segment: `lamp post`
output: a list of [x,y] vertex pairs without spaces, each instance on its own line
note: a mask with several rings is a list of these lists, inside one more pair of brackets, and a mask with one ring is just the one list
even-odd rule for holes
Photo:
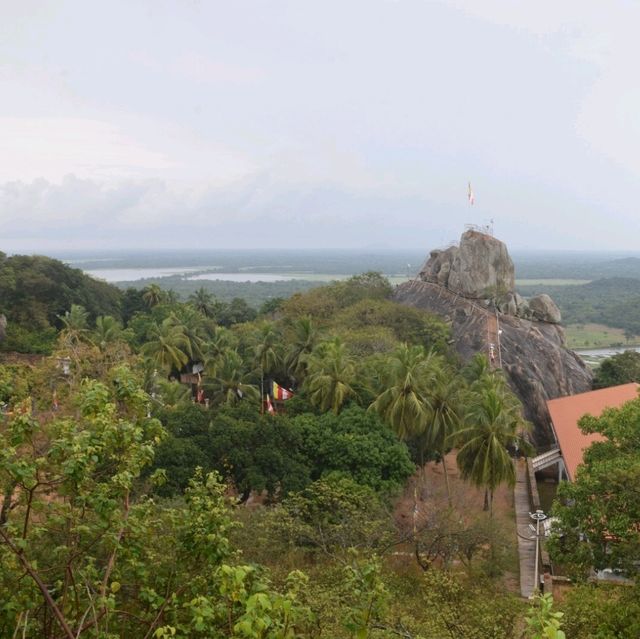
[[543,511],[538,509],[535,513],[529,513],[531,518],[536,521],[536,549],[535,556],[534,579],[534,592],[539,590],[539,575],[538,570],[539,564],[540,542],[540,535],[539,530],[540,522],[546,519],[547,515]]

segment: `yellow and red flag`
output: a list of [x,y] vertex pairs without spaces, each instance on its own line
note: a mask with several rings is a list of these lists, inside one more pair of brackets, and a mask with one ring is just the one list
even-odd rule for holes
[[274,381],[272,381],[271,395],[274,401],[283,401],[291,398],[294,394],[292,391],[280,386]]

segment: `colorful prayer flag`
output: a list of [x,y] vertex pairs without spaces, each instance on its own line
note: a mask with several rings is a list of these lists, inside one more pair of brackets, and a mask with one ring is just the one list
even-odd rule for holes
[[271,414],[275,414],[275,410],[271,402],[269,395],[267,395],[266,400],[266,408],[268,413]]
[[291,398],[294,394],[293,392],[287,389],[280,386],[274,381],[272,381],[271,395],[275,401],[283,401]]

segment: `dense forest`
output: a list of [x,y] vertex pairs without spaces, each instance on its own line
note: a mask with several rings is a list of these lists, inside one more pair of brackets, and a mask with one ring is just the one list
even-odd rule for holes
[[[316,287],[326,285],[332,277],[327,276],[326,280],[287,279],[271,282],[258,281],[254,282],[241,282],[226,280],[193,280],[185,278],[179,275],[154,278],[148,278],[135,282],[136,287],[145,288],[154,284],[165,290],[173,290],[180,299],[186,300],[200,289],[204,289],[222,303],[229,303],[236,299],[240,299],[247,303],[251,308],[258,309],[264,304],[280,299],[286,299],[297,293],[303,292]],[[118,282],[117,286],[124,290],[132,286],[130,282]]]
[[544,293],[550,294],[561,310],[563,323],[574,324],[595,323],[622,329],[631,337],[640,335],[640,316],[637,311],[640,307],[640,279],[617,277],[593,281],[585,284],[556,286],[544,284],[517,287],[519,293],[526,297]]
[[[8,325],[39,348],[33,317],[40,316],[52,357],[4,357],[0,368],[0,637],[149,637],[485,639],[637,637],[640,618],[638,587],[602,588],[587,583],[591,566],[614,568],[633,578],[639,540],[631,522],[640,515],[638,446],[633,443],[640,405],[585,422],[585,428],[605,432],[611,442],[594,450],[582,475],[562,494],[553,546],[577,584],[555,603],[547,595],[526,603],[513,591],[515,532],[510,503],[517,456],[530,451],[520,406],[501,375],[480,355],[464,366],[451,348],[448,325],[439,318],[389,300],[393,288],[383,276],[369,272],[253,309],[242,300],[223,304],[202,288],[183,301],[156,286],[122,292],[103,283],[97,288],[76,271],[33,257],[10,265],[19,287],[3,284],[22,304],[19,310],[2,298]],[[609,474],[617,487],[617,501],[607,502]],[[34,273],[41,273],[43,298],[33,292]],[[613,553],[605,551],[613,532],[621,542]],[[594,524],[594,500],[604,499]]]
[[558,279],[593,280],[615,278],[625,278],[640,279],[640,257],[635,256],[619,257],[611,256],[607,258],[595,252],[587,253],[556,252],[552,251],[547,254],[539,252],[531,254],[514,254],[517,277],[523,279]]

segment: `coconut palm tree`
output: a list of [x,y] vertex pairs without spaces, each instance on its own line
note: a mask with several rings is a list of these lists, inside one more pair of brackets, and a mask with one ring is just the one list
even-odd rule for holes
[[265,375],[270,375],[276,372],[282,360],[281,353],[281,346],[282,338],[280,334],[277,330],[274,323],[265,321],[260,326],[255,336],[256,342],[254,349],[255,358],[260,372],[260,384],[261,394],[264,395],[264,379]]
[[82,341],[88,341],[89,330],[88,327],[88,320],[89,314],[82,305],[72,304],[71,309],[61,316],[57,316],[63,326],[61,333],[61,338],[63,342],[70,346],[78,345]]
[[453,439],[462,425],[463,411],[464,381],[445,365],[436,368],[433,382],[428,391],[430,407],[429,421],[424,438],[424,446],[436,451],[440,457],[443,469],[448,500],[451,505],[451,497],[449,479],[445,458],[447,450],[451,448]]
[[355,396],[354,383],[356,379],[356,368],[354,359],[349,355],[344,344],[338,336],[331,341],[320,343],[308,359],[308,374],[304,384],[309,392],[311,402],[322,410],[326,411],[331,410],[337,415],[347,400]]
[[470,385],[479,380],[485,379],[493,373],[487,356],[481,353],[476,353],[466,366],[462,370],[463,377],[467,382]]
[[166,295],[164,291],[156,284],[151,284],[145,287],[142,298],[149,308],[151,308],[166,300]]
[[274,323],[265,321],[260,325],[258,330],[255,335],[256,343],[254,350],[255,355],[258,366],[264,374],[273,374],[279,366],[282,360],[281,351],[282,336],[278,332]]
[[203,287],[201,287],[194,292],[189,298],[189,303],[206,318],[214,318],[215,314],[215,297]]
[[425,434],[433,409],[429,392],[434,381],[440,364],[440,358],[431,351],[427,352],[423,347],[402,344],[393,354],[386,359],[380,392],[370,408],[376,411],[401,439],[408,440]]
[[148,341],[142,346],[141,351],[144,356],[150,359],[155,368],[169,372],[174,369],[179,371],[189,360],[189,341],[184,333],[181,325],[175,323],[175,318],[169,316],[161,324],[153,323],[148,332]]
[[192,395],[191,390],[189,386],[175,381],[161,380],[158,383],[159,394],[158,392],[158,401],[165,407],[174,408],[191,403]]
[[460,446],[457,456],[457,462],[463,479],[468,479],[477,486],[485,488],[485,510],[489,509],[492,517],[493,496],[495,489],[502,483],[506,482],[510,487],[515,484],[515,466],[507,448],[516,444],[522,449],[527,449],[529,445],[523,437],[523,433],[527,426],[521,414],[521,406],[499,378],[491,385],[483,384],[473,388],[468,398],[469,406],[465,419],[465,423],[456,436]]
[[169,318],[173,324],[181,329],[185,336],[187,341],[187,347],[186,352],[192,360],[199,361],[203,359],[203,353],[205,346],[205,341],[203,337],[205,329],[203,324],[204,320],[197,310],[190,306],[182,305],[169,315]]
[[180,301],[180,297],[178,293],[172,289],[164,291],[164,297],[162,301],[170,305],[176,305]]
[[123,329],[121,323],[113,317],[108,316],[97,316],[95,328],[92,334],[92,340],[103,353],[106,350],[107,346],[120,340],[123,336]]
[[243,399],[258,399],[259,395],[258,389],[249,383],[250,376],[245,371],[244,364],[240,355],[236,350],[227,350],[221,356],[214,376],[211,381],[205,384],[212,392],[214,401],[222,404],[231,405],[236,403]]
[[220,326],[216,326],[210,333],[205,343],[205,351],[204,353],[205,367],[210,375],[215,375],[215,372],[225,352],[234,348],[236,340],[230,330]]
[[285,362],[288,374],[297,380],[302,380],[306,373],[308,358],[319,341],[320,337],[319,330],[313,321],[310,314],[296,319],[292,325],[292,335],[289,341],[288,350]]

